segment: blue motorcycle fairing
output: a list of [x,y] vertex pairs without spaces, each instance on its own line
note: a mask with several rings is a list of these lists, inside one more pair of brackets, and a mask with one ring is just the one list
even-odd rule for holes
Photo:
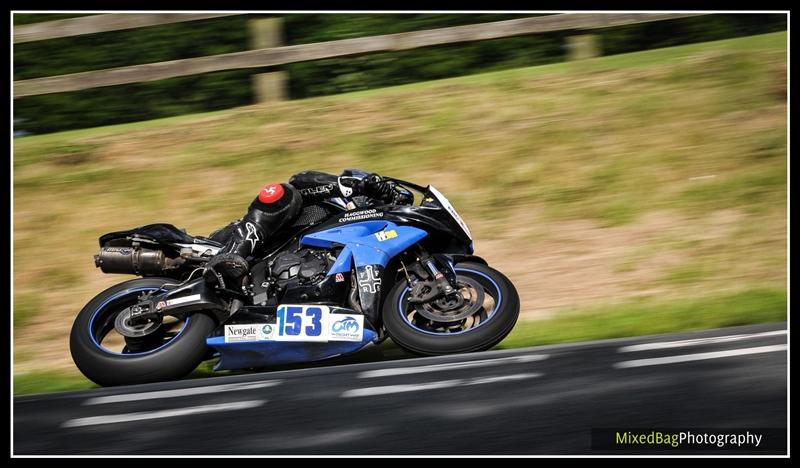
[[401,253],[428,235],[424,230],[409,226],[399,226],[393,222],[378,220],[363,221],[308,234],[301,238],[300,243],[308,246],[326,248],[332,248],[335,244],[344,245],[344,248],[329,271],[328,275],[349,272],[354,260],[356,268],[371,265],[380,265],[385,267],[391,258]]
[[234,342],[225,343],[225,336],[210,337],[206,341],[207,345],[216,349],[220,354],[220,360],[213,370],[250,368],[264,366],[318,361],[356,352],[377,340],[378,334],[373,330],[365,328],[362,342],[294,342],[272,341]]
[[404,251],[428,235],[426,231],[410,226],[399,226],[395,223],[383,220],[369,220],[335,227],[303,236],[299,242],[303,245],[325,248],[331,248],[336,244],[345,246],[328,272],[328,276],[340,273],[349,273],[354,263],[357,276],[359,299],[363,315],[372,323],[378,323],[381,287],[384,269],[391,259]]

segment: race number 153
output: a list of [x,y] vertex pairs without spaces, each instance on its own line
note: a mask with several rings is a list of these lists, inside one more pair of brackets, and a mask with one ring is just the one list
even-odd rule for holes
[[327,306],[311,306],[289,305],[287,306],[280,306],[277,311],[277,334],[274,339],[277,341],[328,341],[327,332],[328,327],[329,309]]

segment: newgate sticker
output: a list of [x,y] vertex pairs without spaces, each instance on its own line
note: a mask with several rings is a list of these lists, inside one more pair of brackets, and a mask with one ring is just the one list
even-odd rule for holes
[[259,323],[257,324],[247,324],[225,325],[225,342],[239,342],[268,341],[273,340],[276,325],[272,324]]

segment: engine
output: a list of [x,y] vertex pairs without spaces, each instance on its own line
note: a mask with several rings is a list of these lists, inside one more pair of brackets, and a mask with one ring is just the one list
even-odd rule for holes
[[294,280],[303,285],[314,284],[324,279],[327,272],[335,259],[326,251],[321,251],[308,249],[304,249],[297,252],[288,252],[278,255],[270,264],[270,274],[276,281],[279,287],[286,285],[290,281]]

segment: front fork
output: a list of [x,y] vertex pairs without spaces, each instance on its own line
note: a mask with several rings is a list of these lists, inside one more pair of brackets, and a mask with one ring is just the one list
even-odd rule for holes
[[[446,256],[438,254],[429,255],[421,246],[417,246],[417,260],[407,268],[404,264],[403,268],[410,287],[409,302],[414,303],[422,303],[452,295],[458,290],[456,275],[452,264]],[[408,272],[410,268],[418,279],[413,279]]]

